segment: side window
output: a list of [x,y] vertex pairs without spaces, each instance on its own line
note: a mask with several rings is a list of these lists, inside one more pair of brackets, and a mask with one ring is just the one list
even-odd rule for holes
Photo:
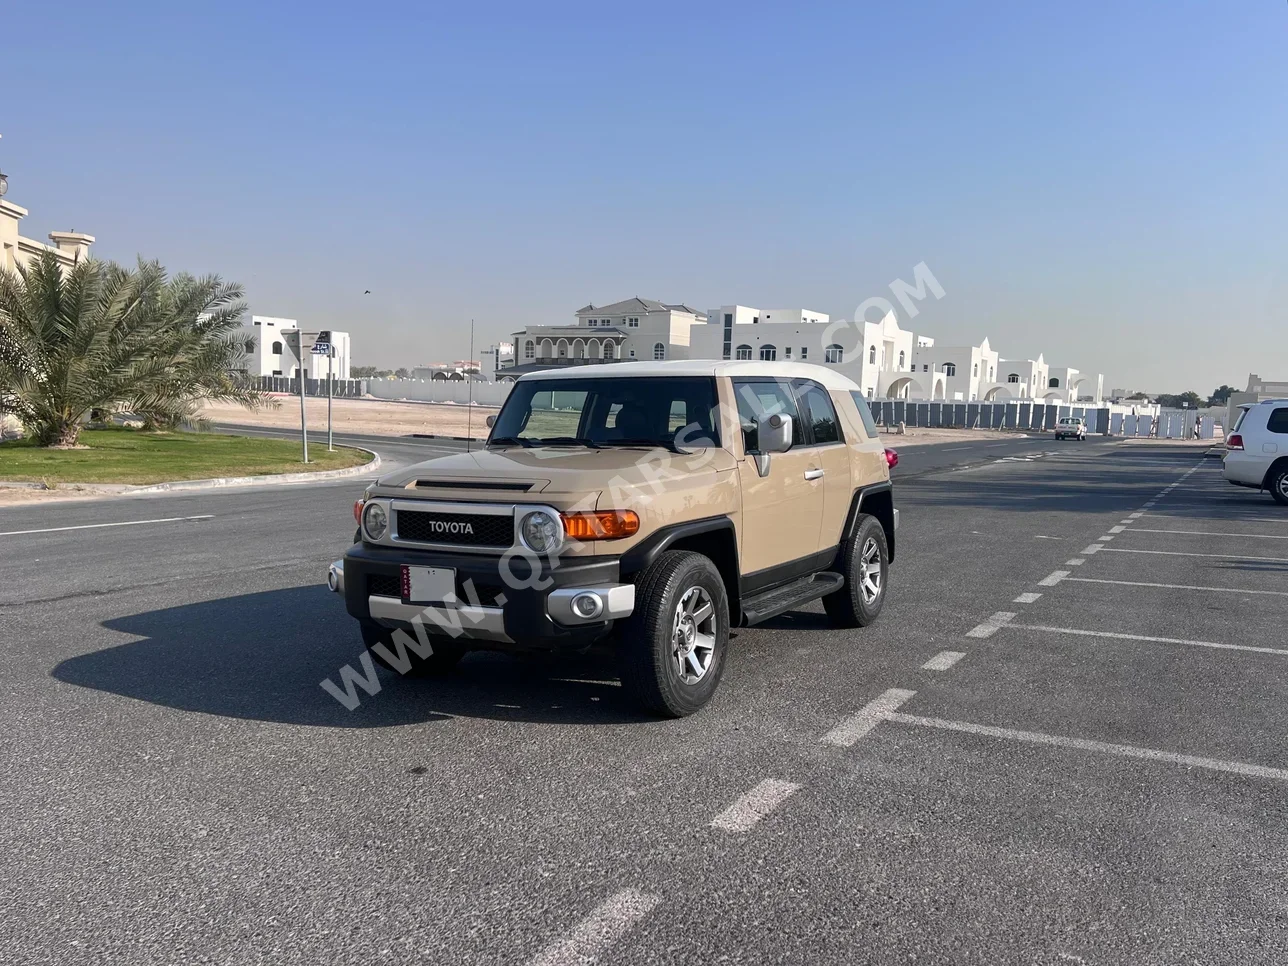
[[812,430],[813,443],[817,445],[835,444],[843,442],[838,419],[829,394],[823,387],[811,382],[797,383],[802,405]]
[[787,384],[769,380],[735,380],[733,384],[744,442],[744,447],[747,452],[759,450],[755,419],[780,412],[792,417],[792,446],[801,445],[803,438],[802,421],[791,390]]
[[1276,408],[1270,415],[1268,420],[1267,427],[1268,431],[1279,434],[1288,434],[1288,408]]
[[851,396],[858,411],[866,433],[869,438],[874,439],[878,438],[879,433],[867,401],[861,391],[851,391]]

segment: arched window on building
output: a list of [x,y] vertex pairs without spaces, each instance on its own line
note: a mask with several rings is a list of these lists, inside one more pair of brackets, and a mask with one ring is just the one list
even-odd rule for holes
[[603,358],[606,360],[615,360],[617,357],[617,346],[615,342],[609,341],[605,341],[603,345]]
[[763,361],[772,361],[776,360],[776,346],[770,344],[760,346],[759,358]]
[[1011,384],[1016,384],[1020,382],[1020,377],[1018,373],[1010,373],[1007,378],[1007,382]]
[[524,359],[533,359],[535,355],[535,346],[533,340],[526,340],[524,346]]
[[1050,388],[1060,388],[1060,381],[1058,377],[1053,377],[1049,379],[1048,386]]
[[876,364],[876,354],[877,350],[875,344],[870,347],[869,356],[869,364]]
[[566,339],[559,339],[556,345],[556,354],[558,359],[565,359],[568,355],[568,344]]
[[979,367],[978,363],[974,363],[973,366],[973,374],[972,372],[973,377],[978,377],[979,371]]
[[654,344],[653,351],[653,356],[654,360],[664,360],[666,357],[666,348],[665,344],[660,342]]
[[954,377],[956,373],[956,368],[955,364],[951,362],[947,362],[942,365],[941,370],[945,376]]
[[824,362],[830,364],[840,364],[843,360],[843,347],[838,344],[831,344],[825,348]]
[[898,365],[899,371],[903,371],[905,366],[906,354],[905,352],[901,351],[898,358]]
[[750,360],[753,358],[752,346],[745,344],[737,346],[735,359],[743,361]]
[[276,355],[280,355],[283,350],[283,346],[280,341],[276,341],[272,343],[272,353]]

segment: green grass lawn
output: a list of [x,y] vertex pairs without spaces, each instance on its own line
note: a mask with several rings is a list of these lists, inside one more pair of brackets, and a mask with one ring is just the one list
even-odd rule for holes
[[325,436],[310,435],[309,464],[301,463],[301,442],[197,432],[151,433],[121,428],[82,431],[79,441],[88,449],[56,450],[38,448],[27,440],[0,442],[0,481],[44,481],[49,484],[72,483],[106,483],[149,484],[169,481],[338,469],[366,463],[371,457],[358,449],[337,447],[335,452],[327,452]]

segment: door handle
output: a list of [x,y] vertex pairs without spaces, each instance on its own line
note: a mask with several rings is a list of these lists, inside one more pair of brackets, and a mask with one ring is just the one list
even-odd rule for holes
[[809,469],[804,472],[804,479],[808,481],[818,480],[824,477],[824,469]]

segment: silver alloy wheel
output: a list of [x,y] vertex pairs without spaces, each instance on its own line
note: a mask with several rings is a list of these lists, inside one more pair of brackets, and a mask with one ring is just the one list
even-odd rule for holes
[[710,668],[715,653],[717,629],[714,604],[708,591],[700,586],[692,586],[681,594],[674,613],[672,636],[672,659],[681,680],[686,684],[696,684],[704,677]]
[[863,546],[859,566],[860,587],[864,602],[869,606],[876,602],[882,592],[882,577],[880,548],[874,537],[868,537]]
[[1274,484],[1282,497],[1288,500],[1288,473],[1280,474]]

